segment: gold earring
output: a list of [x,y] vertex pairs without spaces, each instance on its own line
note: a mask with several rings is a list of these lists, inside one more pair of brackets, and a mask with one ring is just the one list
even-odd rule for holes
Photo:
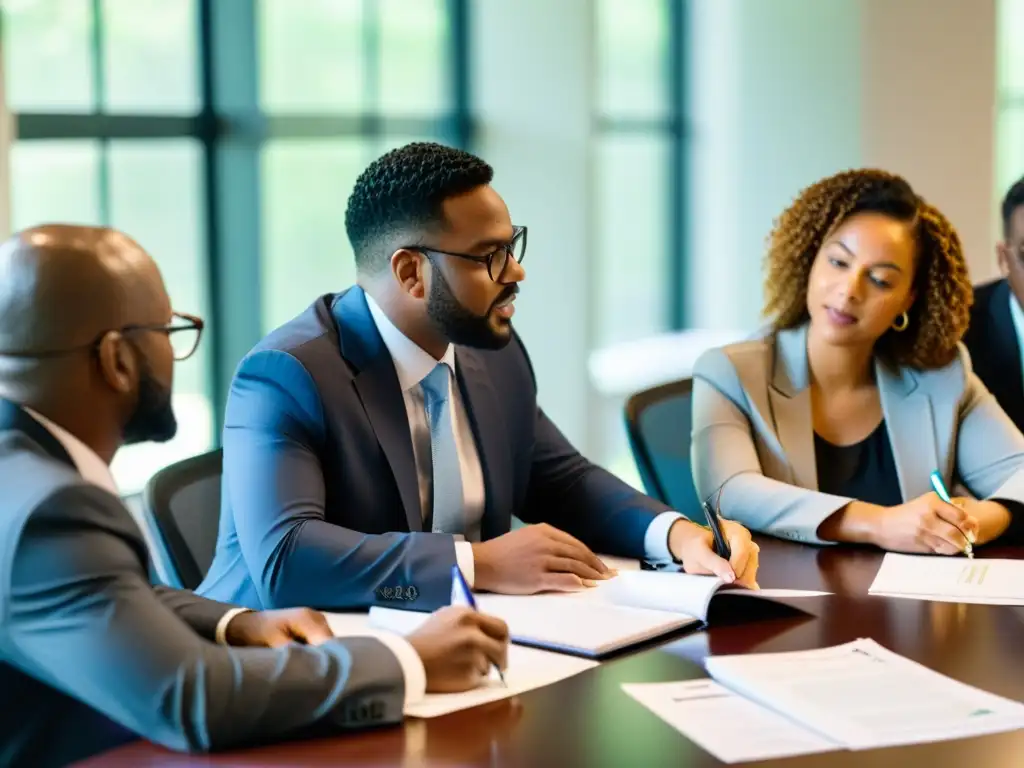
[[892,325],[893,330],[900,332],[905,331],[909,325],[909,317],[907,312],[903,312]]

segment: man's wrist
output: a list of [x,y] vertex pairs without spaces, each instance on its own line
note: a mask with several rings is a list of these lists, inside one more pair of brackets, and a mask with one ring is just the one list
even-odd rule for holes
[[470,544],[474,568],[474,581],[469,585],[475,590],[489,590],[488,586],[492,581],[492,576],[490,564],[487,557],[487,544],[483,542]]
[[668,533],[668,546],[669,552],[675,562],[679,564],[683,562],[682,554],[684,545],[694,537],[702,535],[710,529],[686,518],[680,517],[671,524]]
[[245,613],[251,612],[251,609],[241,607],[230,609],[225,613],[218,622],[215,632],[215,641],[219,644],[228,645],[228,628],[231,622],[238,616]]

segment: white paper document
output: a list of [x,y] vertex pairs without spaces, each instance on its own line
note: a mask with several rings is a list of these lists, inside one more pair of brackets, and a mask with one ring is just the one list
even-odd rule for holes
[[616,577],[600,583],[592,590],[605,601],[618,605],[677,613],[692,616],[703,622],[707,622],[712,601],[760,600],[770,602],[786,598],[821,595],[828,593],[785,589],[752,590],[733,586],[714,576],[702,576],[675,572],[639,571],[619,572]]
[[643,684],[625,684],[621,687],[628,694],[719,760],[726,763],[736,763],[819,753],[839,749],[838,745],[770,710],[732,692],[711,680],[700,679],[678,682]]
[[478,610],[502,618],[508,624],[512,640],[516,643],[594,658],[653,639],[699,622],[693,616],[664,611],[616,605],[598,599],[576,599],[563,595],[510,596],[486,594],[477,596]]
[[1005,559],[970,559],[953,556],[934,556],[887,553],[869,590],[870,594],[883,596],[902,597],[951,602],[1024,605],[1024,561]]
[[[731,604],[741,616],[745,609],[740,600],[753,600],[764,604],[778,602],[788,598],[819,594],[795,590],[751,590],[732,587],[716,577],[669,572],[621,570],[617,576],[581,592],[520,595],[477,594],[475,599],[479,610],[503,619],[508,625],[514,643],[591,658],[598,658],[707,621],[712,600]],[[417,613],[375,607],[370,611],[371,625],[404,633],[420,620]],[[782,616],[797,613],[793,607],[778,606]]]
[[[481,686],[465,692],[441,694],[427,693],[424,698],[405,707],[405,715],[413,717],[426,718],[435,717],[503,699],[557,682],[597,666],[596,661],[510,644],[504,687],[495,670]],[[373,607],[369,613],[324,613],[335,636],[372,636],[384,632],[408,635],[429,619],[430,613],[405,611]]]
[[437,694],[429,693],[420,701],[405,708],[405,714],[412,717],[427,718],[435,717],[487,703],[504,699],[563,680],[598,665],[597,661],[510,644],[508,655],[508,664],[504,674],[507,687],[503,686],[495,671],[482,686],[460,693]]
[[710,675],[725,687],[800,724],[832,742],[856,750],[956,739],[1024,728],[1024,705],[961,683],[892,652],[870,639],[861,639],[840,646],[799,652],[709,657],[704,663]]

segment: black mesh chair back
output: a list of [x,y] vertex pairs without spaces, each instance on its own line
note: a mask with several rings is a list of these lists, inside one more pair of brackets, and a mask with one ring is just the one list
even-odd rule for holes
[[626,402],[625,413],[628,439],[646,493],[691,519],[702,524],[706,521],[692,478],[690,450],[692,419],[691,405],[692,379],[686,379],[658,386],[635,394]]
[[157,550],[152,557],[162,559],[163,571],[168,574],[173,586],[186,589],[196,589],[212,564],[218,533],[221,495],[222,451],[218,449],[164,468],[151,478],[144,491],[144,513],[155,536],[159,537]]

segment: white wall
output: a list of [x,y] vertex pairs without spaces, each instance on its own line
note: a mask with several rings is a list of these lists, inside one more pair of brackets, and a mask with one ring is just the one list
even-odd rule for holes
[[588,417],[591,398],[586,366],[594,327],[592,299],[593,188],[592,148],[594,15],[591,0],[475,0],[472,5],[472,94],[479,130],[473,150],[496,168],[494,187],[508,203],[514,222],[529,226],[528,248],[524,266],[527,276],[517,301],[516,328],[524,339],[538,378],[541,404],[573,442],[586,449],[593,433]]
[[995,124],[995,0],[691,0],[690,69],[692,143],[691,148],[690,316],[696,325],[709,328],[754,328],[761,319],[761,264],[765,240],[775,218],[804,186],[826,175],[851,167],[876,166],[899,172],[948,215],[961,233],[975,279],[991,275],[994,207],[992,197]]
[[997,268],[993,254],[996,214],[993,198],[996,125],[996,0],[863,0],[862,48],[863,72],[862,150],[864,161],[905,175],[918,190],[950,218],[961,235],[973,279],[977,281],[994,276]]

